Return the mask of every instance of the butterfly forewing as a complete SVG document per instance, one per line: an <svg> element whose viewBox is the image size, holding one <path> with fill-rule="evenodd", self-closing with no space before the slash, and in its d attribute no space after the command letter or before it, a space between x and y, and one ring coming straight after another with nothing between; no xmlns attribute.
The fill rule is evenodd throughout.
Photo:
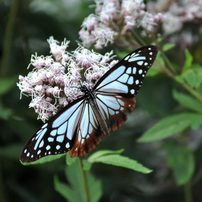
<svg viewBox="0 0 202 202"><path fill-rule="evenodd" d="M99 94L99 92L113 94L118 94L125 97L133 97L137 94L139 90L142 85L142 83L147 72L152 65L156 57L157 53L157 48L154 46L147 46L140 48L131 53L124 58L107 72L96 84L94 87Z"/></svg>
<svg viewBox="0 0 202 202"><path fill-rule="evenodd" d="M24 148L20 158L21 162L28 163L37 160L42 157L49 155L54 155L64 153L69 151L70 157L81 156L92 150L95 146L99 144L103 136L107 134L102 128L103 121L107 127L108 131L113 131L119 128L126 121L127 117L126 112L131 112L135 106L135 96L138 92L141 86L147 72L153 63L157 54L157 48L154 46L146 46L136 50L128 55L113 67L100 78L92 89L88 89L84 96L74 101L64 108L54 116L36 132L28 142ZM90 99L89 95L89 91L92 95ZM102 120L102 124L98 122Z"/></svg>
<svg viewBox="0 0 202 202"><path fill-rule="evenodd" d="M78 127L79 118L81 115L84 105L84 99L80 98L69 104L68 106L64 108L57 114L53 117L38 130L36 132L28 142L25 146L22 152L20 159L22 163L27 163L38 160L38 159L48 155L54 155L64 153L70 150L75 139L74 134Z"/></svg>

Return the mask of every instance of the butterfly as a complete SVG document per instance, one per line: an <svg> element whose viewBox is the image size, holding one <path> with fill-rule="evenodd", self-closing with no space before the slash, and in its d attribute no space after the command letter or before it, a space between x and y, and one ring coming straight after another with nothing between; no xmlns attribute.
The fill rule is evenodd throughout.
<svg viewBox="0 0 202 202"><path fill-rule="evenodd" d="M130 112L134 109L136 102L135 97L142 85L145 76L147 72L152 65L158 52L156 46L149 45L138 49L129 54L109 70L95 83L94 87L91 88L81 84L80 89L84 94L84 95L70 103L51 118L40 128L36 132L29 140L25 146L20 157L20 161L24 163L29 163L49 155L55 155L69 152L71 157L75 157L84 155L96 147L104 136L109 134L109 132L117 130L127 119L126 112Z"/></svg>

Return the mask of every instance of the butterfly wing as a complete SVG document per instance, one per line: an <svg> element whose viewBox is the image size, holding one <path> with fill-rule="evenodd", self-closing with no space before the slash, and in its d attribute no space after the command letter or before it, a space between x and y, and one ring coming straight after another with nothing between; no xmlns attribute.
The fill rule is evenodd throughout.
<svg viewBox="0 0 202 202"><path fill-rule="evenodd" d="M28 142L25 146L20 157L21 162L27 163L38 160L38 159L48 155L54 155L64 153L68 151L72 148L75 138L74 133L78 130L78 126L79 120L83 112L85 105L85 101L84 96L74 101L60 111L54 116L38 130L36 132Z"/></svg>
<svg viewBox="0 0 202 202"><path fill-rule="evenodd" d="M135 105L135 96L139 91L142 85L145 76L149 69L152 65L156 57L157 53L157 48L154 46L146 46L138 49L128 55L113 67L98 81L94 87L94 89L96 96L97 103L100 111L105 118L105 120L108 125L109 131L113 131L117 129L127 120L127 116L124 112L130 112L134 109Z"/></svg>
<svg viewBox="0 0 202 202"><path fill-rule="evenodd" d="M88 98L85 103L85 105L84 110L79 122L78 126L78 130L74 132L76 133L74 134L75 138L75 141L73 146L69 152L70 156L72 157L81 156L87 153L93 149L99 144L101 140L104 135L99 122L96 116L95 111L95 110L91 104L90 104Z"/></svg>
<svg viewBox="0 0 202 202"><path fill-rule="evenodd" d="M138 92L141 86L145 76L149 69L152 65L156 57L157 53L157 49L156 47L151 45L152 46L145 46L138 49L131 53L125 57L118 63L107 72L105 73L103 77L100 78L94 87L98 93L111 94L122 95L120 96L127 97L134 97Z"/></svg>

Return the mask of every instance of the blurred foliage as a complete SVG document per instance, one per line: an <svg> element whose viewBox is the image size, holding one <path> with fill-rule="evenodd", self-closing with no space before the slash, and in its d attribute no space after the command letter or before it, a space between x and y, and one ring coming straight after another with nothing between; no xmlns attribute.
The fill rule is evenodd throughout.
<svg viewBox="0 0 202 202"><path fill-rule="evenodd" d="M194 202L202 201L201 189L202 185L202 165L201 161L202 147L202 131L201 127L202 113L202 66L198 64L201 60L201 46L197 43L185 51L179 47L165 43L163 48L174 67L178 67L178 74L172 78L161 73L160 67L166 63L163 55L159 54L153 68L149 73L150 77L146 78L143 86L137 97L137 105L135 110L130 114L127 122L118 131L113 132L111 136L103 138L102 142L83 163L85 169L87 182L92 188L89 197L94 201L122 201L127 202L134 201L139 202L146 201L150 202L185 201L187 192L192 192ZM19 156L24 144L42 123L36 120L37 115L27 107L30 100L24 96L21 100L19 91L15 84L18 79L18 75L24 75L28 73L27 67L29 63L31 54L35 52L46 55L50 52L46 39L53 35L57 40L61 41L65 38L71 41L70 49L76 49L78 38L78 32L83 19L92 12L91 1L69 0L20 0L1 0L0 5L0 98L0 120L1 124L0 141L0 201L4 202L11 201L30 202L51 201L67 201L71 195L72 201L77 201L76 198L85 195L82 175L83 171L79 168L79 160L75 158L72 163L63 157L55 161L44 164L31 166L23 166L19 161ZM94 155L103 149L118 150L124 148L123 156L127 156L128 160L135 159L154 171L147 175L120 167L97 163L90 165ZM111 155L97 158L99 162L110 160L112 165L113 158L119 153ZM119 47L111 47L120 52L119 57L123 54ZM83 194L75 195L76 191ZM68 182L64 183L66 177ZM13 20L10 18L14 15Z"/></svg>

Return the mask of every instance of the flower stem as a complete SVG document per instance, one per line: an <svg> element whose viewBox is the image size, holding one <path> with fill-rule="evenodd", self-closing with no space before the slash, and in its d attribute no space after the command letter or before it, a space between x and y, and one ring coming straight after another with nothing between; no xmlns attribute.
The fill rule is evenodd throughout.
<svg viewBox="0 0 202 202"><path fill-rule="evenodd" d="M86 202L90 202L89 188L88 184L87 179L86 171L83 170L83 163L81 158L79 157L78 156L79 163L81 170L83 178L83 182L85 190L86 196Z"/></svg>
<svg viewBox="0 0 202 202"><path fill-rule="evenodd" d="M190 181L188 182L184 185L185 202L193 202L192 198L191 189L191 185Z"/></svg>
<svg viewBox="0 0 202 202"><path fill-rule="evenodd" d="M13 0L12 3L9 14L9 17L5 32L5 35L3 47L2 61L1 66L1 71L0 73L2 77L5 77L7 73L9 63L10 59L11 44L13 35L13 31L15 24L16 14L18 9L19 3L20 0Z"/></svg>

